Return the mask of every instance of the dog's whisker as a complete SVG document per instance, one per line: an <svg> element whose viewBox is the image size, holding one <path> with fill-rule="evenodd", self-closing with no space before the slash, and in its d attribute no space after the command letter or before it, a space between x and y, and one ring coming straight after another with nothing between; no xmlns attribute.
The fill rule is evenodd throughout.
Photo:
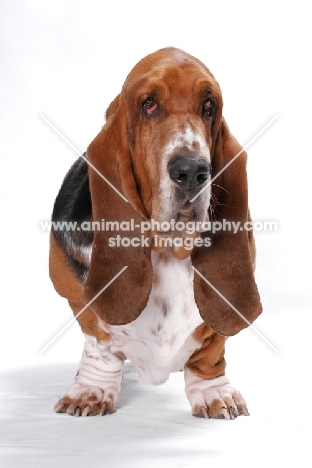
<svg viewBox="0 0 312 468"><path fill-rule="evenodd" d="M229 195L230 192L224 188L224 187L214 183L212 185L221 188L219 189L226 191Z"/></svg>

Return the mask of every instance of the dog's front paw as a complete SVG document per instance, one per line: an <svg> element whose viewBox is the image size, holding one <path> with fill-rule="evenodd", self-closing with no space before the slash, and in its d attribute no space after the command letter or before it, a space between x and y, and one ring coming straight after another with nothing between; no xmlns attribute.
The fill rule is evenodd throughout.
<svg viewBox="0 0 312 468"><path fill-rule="evenodd" d="M67 393L58 401L54 407L54 410L58 413L67 413L71 415L80 416L97 415L102 416L108 413L112 413L116 412L114 404L116 396L114 395L114 391L109 391L113 389L106 390L96 386L83 385L76 382Z"/></svg>
<svg viewBox="0 0 312 468"><path fill-rule="evenodd" d="M233 419L242 414L249 415L245 401L240 392L230 385L227 377L225 376L218 377L210 380L206 380L196 376L187 368L185 371L185 384L186 394L192 408L192 414L198 417L224 419Z"/></svg>

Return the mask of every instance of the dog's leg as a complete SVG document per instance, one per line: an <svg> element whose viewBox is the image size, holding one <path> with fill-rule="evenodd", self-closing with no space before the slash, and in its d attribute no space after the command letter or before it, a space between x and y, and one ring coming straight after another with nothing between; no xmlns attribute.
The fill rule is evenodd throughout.
<svg viewBox="0 0 312 468"><path fill-rule="evenodd" d="M122 374L123 356L117 356L110 351L109 342L99 342L93 337L87 335L81 360L74 384L70 389L57 403L54 408L56 412L65 412L69 414L78 416L97 415L102 415L115 412L115 404L119 395Z"/></svg>
<svg viewBox="0 0 312 468"><path fill-rule="evenodd" d="M186 364L184 375L185 379L185 387L186 395L192 407L192 415L207 418L218 418L233 419L241 414L249 415L245 401L241 394L233 387L229 384L229 380L225 374L224 346L226 338L214 332L206 325L198 327L196 339L201 338L202 346L194 353Z"/></svg>
<svg viewBox="0 0 312 468"><path fill-rule="evenodd" d="M57 243L53 235L51 235L50 254L50 275L55 288L60 295L67 298L75 316L86 338L83 352L78 372L73 385L70 389L55 405L55 411L78 415L98 414L102 415L108 412L114 412L117 399L119 394L122 372L123 356L112 353L110 349L110 335L104 331L102 324L94 311L90 308L85 309L85 303L83 299L83 284L73 272L64 251Z"/></svg>

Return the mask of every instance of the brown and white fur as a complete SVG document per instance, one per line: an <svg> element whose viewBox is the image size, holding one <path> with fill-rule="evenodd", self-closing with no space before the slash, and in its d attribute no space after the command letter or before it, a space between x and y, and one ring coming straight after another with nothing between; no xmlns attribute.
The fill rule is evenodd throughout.
<svg viewBox="0 0 312 468"><path fill-rule="evenodd" d="M75 415L102 414L115 411L121 384L123 361L128 358L136 367L141 383L164 384L171 372L184 370L186 395L195 416L232 419L241 414L248 414L245 400L231 384L225 374L224 344L228 336L235 334L254 320L262 310L253 274L255 252L252 232L204 232L200 229L190 235L186 232L154 230L149 231L149 244L136 247L109 246L108 238L111 234L104 231L86 232L78 228L85 221L134 221L136 225L145 221L206 223L213 213L214 219L245 222L249 219L245 152L216 179L215 184L203 189L240 150L240 146L230 133L222 116L222 98L219 86L207 68L195 58L177 49L167 48L147 56L137 64L128 76L121 92L108 108L106 124L87 150L86 158L106 179L101 178L82 158L78 159L65 178L55 203L52 220L77 221L78 230L71 232L53 231L51 235L50 276L58 293L67 298L85 336L85 344L78 372L73 385L54 407L56 411ZM178 238L202 239L202 243L192 247L157 247L156 238ZM245 317L245 322L191 267L200 271ZM126 270L94 300L99 293L125 265ZM128 199L128 204L107 184L107 180ZM91 304L78 316L86 304Z"/></svg>

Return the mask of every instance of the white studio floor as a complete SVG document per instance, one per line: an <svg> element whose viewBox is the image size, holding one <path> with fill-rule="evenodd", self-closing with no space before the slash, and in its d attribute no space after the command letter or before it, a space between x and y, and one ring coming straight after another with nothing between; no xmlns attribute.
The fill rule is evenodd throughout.
<svg viewBox="0 0 312 468"><path fill-rule="evenodd" d="M117 407L117 413L103 417L78 418L53 413L53 405L71 384L76 372L78 362L28 367L2 373L1 382L0 430L2 443L0 451L1 468L9 468L116 467L161 467L165 468L206 466L221 467L280 467L294 463L301 468L311 466L310 442L311 438L311 425L309 411L309 379L304 348L308 336L307 327L299 327L306 322L306 310L297 310L297 326L293 326L293 314L287 311L276 313L274 317L262 316L256 321L258 330L269 330L268 336L274 337L274 345L280 350L277 354L249 329L229 340L227 346L228 374L232 382L246 397L251 417L242 416L233 421L200 419L191 416L189 405L184 394L183 372L172 374L168 382L160 387L144 386L137 384L135 370L129 361L125 365L121 395Z"/></svg>

